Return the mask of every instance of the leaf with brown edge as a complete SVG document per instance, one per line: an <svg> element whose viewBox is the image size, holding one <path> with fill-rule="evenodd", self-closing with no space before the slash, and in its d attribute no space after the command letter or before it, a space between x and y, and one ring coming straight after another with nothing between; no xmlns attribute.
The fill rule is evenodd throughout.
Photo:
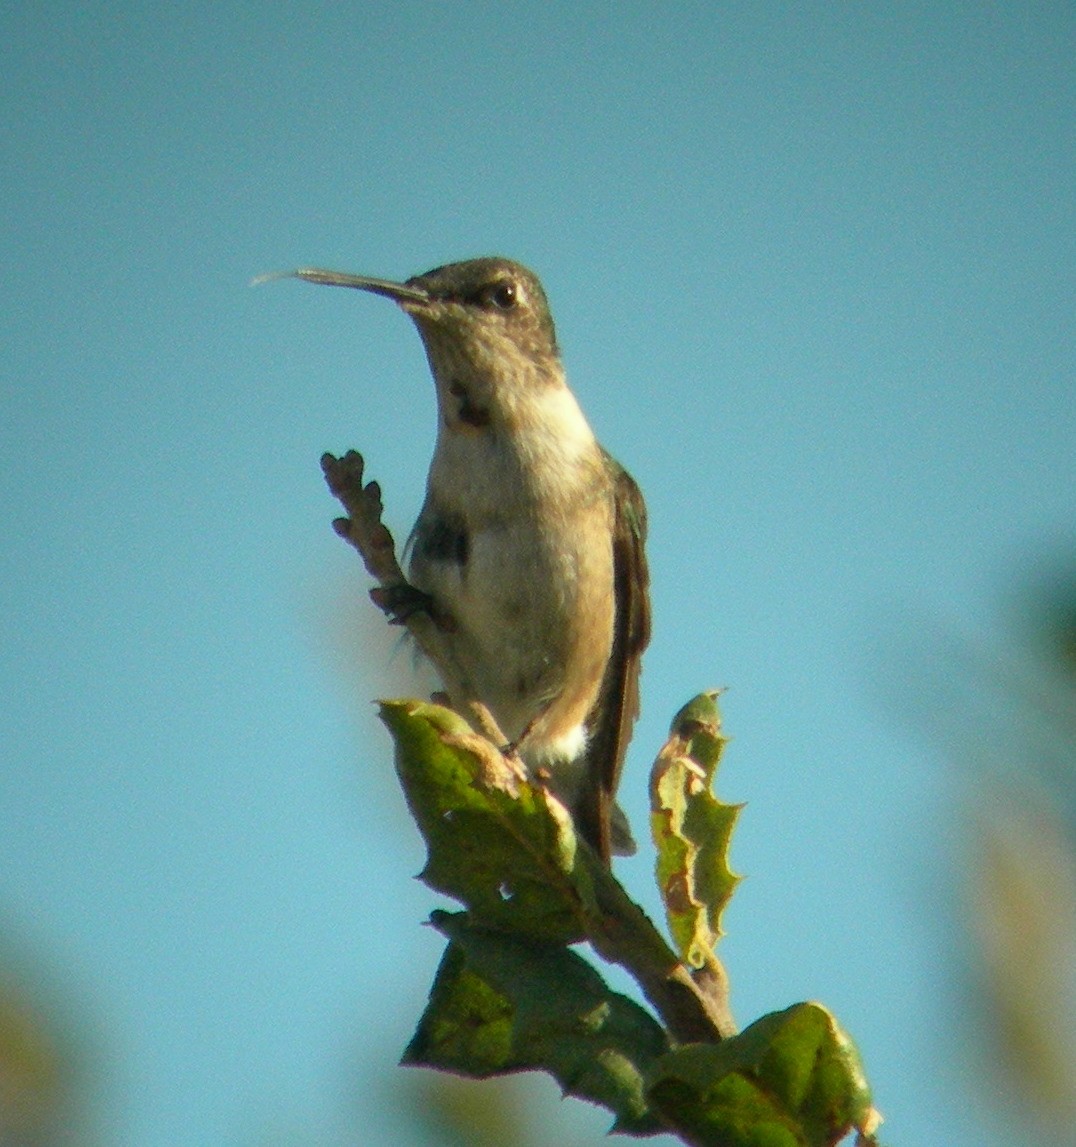
<svg viewBox="0 0 1076 1147"><path fill-rule="evenodd" d="M700 968L716 960L714 950L721 933L721 914L741 878L728 867L728 851L731 835L742 806L723 803L713 793L712 786L726 740L722 733L715 692L700 694L681 709L672 722L669 739L659 753L651 772L651 829L657 852L656 877L665 907L670 933L682 959L691 967Z"/></svg>
<svg viewBox="0 0 1076 1147"><path fill-rule="evenodd" d="M437 705L416 701L382 702L380 714L395 738L397 770L411 811L427 843L428 856L421 877L426 884L466 904L476 922L551 942L572 943L584 937L586 916L594 911L589 865L580 862L578 844L568 811L542 784L530 780L522 769L452 711Z"/></svg>

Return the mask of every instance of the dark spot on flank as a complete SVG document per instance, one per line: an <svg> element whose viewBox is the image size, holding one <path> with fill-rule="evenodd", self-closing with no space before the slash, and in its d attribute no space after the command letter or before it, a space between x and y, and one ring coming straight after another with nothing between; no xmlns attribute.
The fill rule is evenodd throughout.
<svg viewBox="0 0 1076 1147"><path fill-rule="evenodd" d="M433 519L424 525L416 541L416 546L426 558L436 561L453 562L463 567L468 561L470 544L468 532L462 520L450 516Z"/></svg>

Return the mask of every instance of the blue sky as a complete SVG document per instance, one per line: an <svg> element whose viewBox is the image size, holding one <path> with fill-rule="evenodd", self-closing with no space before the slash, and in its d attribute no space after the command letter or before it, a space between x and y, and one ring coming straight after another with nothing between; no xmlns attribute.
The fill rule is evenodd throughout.
<svg viewBox="0 0 1076 1147"><path fill-rule="evenodd" d="M384 300L286 283L248 289L255 273L310 263L398 278L474 254L506 254L535 268L547 286L572 384L603 443L633 472L649 500L655 629L622 803L642 818L647 766L675 709L697 690L721 684L730 745L719 787L747 804L733 858L748 877L728 914L725 953L742 1022L805 997L828 1002L860 1043L893 1144L1018 1143L992 1120L973 1059L951 1029L958 1014L959 789L894 670L903 646L928 652L938 633L992 634L1005 595L1073 550L1076 494L1073 307L1076 19L1070 6L402 4L7 6L0 18L3 129L0 470L0 927L31 978L52 985L85 1035L88 1142L108 1145L407 1142L381 1081L411 1033L440 950L421 920L438 901L413 879L423 853L393 785L389 747L369 699L407 689L408 663L366 603L363 571L328 527L334 510L316 465L321 451L358 447L386 492L387 518L402 538L419 507L434 431L432 387L411 325ZM630 889L656 912L646 850L621 870Z"/></svg>

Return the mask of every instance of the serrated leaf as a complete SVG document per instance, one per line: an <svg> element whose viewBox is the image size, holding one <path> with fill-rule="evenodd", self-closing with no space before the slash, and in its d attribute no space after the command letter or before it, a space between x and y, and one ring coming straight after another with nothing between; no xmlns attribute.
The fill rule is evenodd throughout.
<svg viewBox="0 0 1076 1147"><path fill-rule="evenodd" d="M728 866L728 847L741 806L723 803L713 794L712 785L726 740L722 735L715 693L704 693L691 700L673 719L669 739L658 755L651 774L651 830L657 851L656 876L671 934L682 959L691 967L698 968L715 961L714 948L722 933L721 914L740 879Z"/></svg>
<svg viewBox="0 0 1076 1147"><path fill-rule="evenodd" d="M856 1047L825 1008L815 1003L802 1003L761 1018L737 1036L715 1045L691 1044L674 1049L653 1065L646 1092L655 1110L690 1143L704 1147L832 1147L851 1130L858 1130L868 1143L879 1123Z"/></svg>
<svg viewBox="0 0 1076 1147"><path fill-rule="evenodd" d="M649 1014L631 1000L609 989L597 972L583 959L563 946L523 941L469 924L465 915L437 912L431 921L450 940L419 1027L403 1058L404 1063L430 1066L481 1078L532 1068L550 1072L567 1092L608 1108L617 1116L613 1130L639 1134L659 1129L644 1099L644 1077L648 1066L669 1049L665 1033Z"/></svg>
<svg viewBox="0 0 1076 1147"><path fill-rule="evenodd" d="M593 894L588 865L578 862L578 845L569 813L550 792L505 758L491 742L473 732L463 719L447 708L416 701L382 702L380 712L396 743L396 766L409 805L427 843L428 859L420 878L431 887L458 899L470 909L476 922L513 930L545 941L574 942L584 935L583 913Z"/></svg>

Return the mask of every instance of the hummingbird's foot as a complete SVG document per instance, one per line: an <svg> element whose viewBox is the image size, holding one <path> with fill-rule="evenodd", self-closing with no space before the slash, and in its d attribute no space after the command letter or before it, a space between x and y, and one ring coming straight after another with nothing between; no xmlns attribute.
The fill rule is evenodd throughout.
<svg viewBox="0 0 1076 1147"><path fill-rule="evenodd" d="M522 760L520 749L523 742L523 736L513 741L501 741L499 744L499 750L503 756L517 760Z"/></svg>
<svg viewBox="0 0 1076 1147"><path fill-rule="evenodd" d="M545 715L550 705L546 704L529 720L517 738L506 745L502 748L502 753L506 756L520 757L522 750L539 722Z"/></svg>
<svg viewBox="0 0 1076 1147"><path fill-rule="evenodd" d="M467 707L472 723L489 741L495 745L503 756L512 758L516 756L514 746L507 742L506 736L500 728L488 706L478 700L472 700L467 703Z"/></svg>
<svg viewBox="0 0 1076 1147"><path fill-rule="evenodd" d="M417 613L423 612L437 622L437 611L432 597L404 580L394 584L378 586L370 590L370 596L373 601L387 616L391 625L406 625L409 619Z"/></svg>

